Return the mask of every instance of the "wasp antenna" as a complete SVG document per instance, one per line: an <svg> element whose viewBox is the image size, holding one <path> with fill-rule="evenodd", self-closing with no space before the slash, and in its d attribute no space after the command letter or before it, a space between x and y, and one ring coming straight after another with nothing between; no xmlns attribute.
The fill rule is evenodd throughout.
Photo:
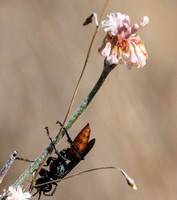
<svg viewBox="0 0 177 200"><path fill-rule="evenodd" d="M19 160L27 162L32 162L30 163L34 162L34 161L27 159L21 158L23 157L16 157L16 160Z"/></svg>
<svg viewBox="0 0 177 200"><path fill-rule="evenodd" d="M47 135L50 141L53 143L52 138L50 136L49 132L49 128L47 127L45 127Z"/></svg>

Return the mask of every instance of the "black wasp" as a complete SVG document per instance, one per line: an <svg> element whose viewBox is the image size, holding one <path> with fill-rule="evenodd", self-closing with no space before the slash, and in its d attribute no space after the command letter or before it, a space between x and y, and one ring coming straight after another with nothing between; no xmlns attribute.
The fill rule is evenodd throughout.
<svg viewBox="0 0 177 200"><path fill-rule="evenodd" d="M57 186L57 182L49 183L47 182L52 181L53 181L64 178L81 160L84 160L84 158L87 154L92 148L95 143L95 138L89 141L89 139L91 131L89 124L87 124L80 132L74 140L75 141L72 141L67 131L64 129L65 130L68 141L70 144L70 148L66 148L58 152L54 146L56 157L49 157L47 161L46 162L46 166L49 166L49 169L43 168L39 171L40 178L37 179L34 186L37 191L37 192L33 194L33 196L39 193L39 197L38 200L40 199L42 193L46 196L53 196L56 190ZM45 185L37 186L37 185L39 184L43 184ZM48 133L48 129L46 126L47 131ZM52 140L50 137L49 135L50 140Z"/></svg>

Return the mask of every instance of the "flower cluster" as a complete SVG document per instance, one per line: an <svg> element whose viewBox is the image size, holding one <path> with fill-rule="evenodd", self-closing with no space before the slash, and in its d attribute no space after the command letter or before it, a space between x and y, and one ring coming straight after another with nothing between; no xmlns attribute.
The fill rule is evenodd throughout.
<svg viewBox="0 0 177 200"><path fill-rule="evenodd" d="M148 17L144 16L141 20L139 24L135 24L131 27L129 27L130 23L130 19L128 15L122 14L118 12L116 13L112 13L108 16L108 20L103 20L102 23L102 27L104 27L104 31L108 33L107 34L103 41L102 45L98 50L102 56L106 57L106 61L111 65L112 64L127 64L128 68L131 70L132 66L139 67L143 67L146 63L148 56L143 41L139 38L141 37L135 33L141 28L145 26L149 23L149 21Z"/></svg>
<svg viewBox="0 0 177 200"><path fill-rule="evenodd" d="M23 200L30 199L31 197L30 193L28 192L24 192L23 194L22 187L20 186L18 186L17 191L14 187L10 186L9 188L9 192L12 194L5 199L10 200ZM6 194L6 190L4 190L2 195L0 195L0 199L2 199Z"/></svg>

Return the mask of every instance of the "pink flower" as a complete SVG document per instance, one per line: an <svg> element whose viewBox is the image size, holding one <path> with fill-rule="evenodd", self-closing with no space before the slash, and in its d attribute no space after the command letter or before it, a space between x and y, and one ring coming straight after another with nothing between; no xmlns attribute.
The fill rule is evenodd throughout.
<svg viewBox="0 0 177 200"><path fill-rule="evenodd" d="M12 194L12 195L7 197L7 200L23 200L30 199L31 198L31 194L28 192L23 193L22 191L22 187L20 186L18 186L17 190L13 187L11 186L10 185L9 190Z"/></svg>
<svg viewBox="0 0 177 200"><path fill-rule="evenodd" d="M140 38L140 36L135 34L139 29L143 27L149 23L149 20L147 16L143 17L140 23L141 24L135 24L131 27L129 27L130 21L130 20L129 16L116 12L118 13L112 13L108 16L108 20L103 20L102 23L102 27L104 27L104 31L108 33L107 34L103 41L102 45L99 49L100 54L106 58L106 60L110 65L115 64L127 64L130 70L132 66L139 67L143 67L146 63L148 56L143 42Z"/></svg>

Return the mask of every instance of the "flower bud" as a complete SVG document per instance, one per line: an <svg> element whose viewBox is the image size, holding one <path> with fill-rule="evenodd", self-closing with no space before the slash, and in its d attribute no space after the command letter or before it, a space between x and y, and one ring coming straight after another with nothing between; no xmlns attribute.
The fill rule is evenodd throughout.
<svg viewBox="0 0 177 200"><path fill-rule="evenodd" d="M127 32L128 28L129 28L127 23L123 23L123 31L126 32Z"/></svg>
<svg viewBox="0 0 177 200"><path fill-rule="evenodd" d="M107 42L104 48L101 52L101 55L105 57L109 56L109 55L111 51L111 43L109 42Z"/></svg>
<svg viewBox="0 0 177 200"><path fill-rule="evenodd" d="M131 34L132 34L136 33L139 29L139 25L138 24L134 24L131 29Z"/></svg>
<svg viewBox="0 0 177 200"><path fill-rule="evenodd" d="M118 29L118 33L121 34L123 30L123 24L121 24Z"/></svg>
<svg viewBox="0 0 177 200"><path fill-rule="evenodd" d="M125 24L126 22L129 26L130 22L130 17L127 15L124 21Z"/></svg>
<svg viewBox="0 0 177 200"><path fill-rule="evenodd" d="M140 27L145 27L149 22L149 18L146 16L142 17L142 18L140 22Z"/></svg>

